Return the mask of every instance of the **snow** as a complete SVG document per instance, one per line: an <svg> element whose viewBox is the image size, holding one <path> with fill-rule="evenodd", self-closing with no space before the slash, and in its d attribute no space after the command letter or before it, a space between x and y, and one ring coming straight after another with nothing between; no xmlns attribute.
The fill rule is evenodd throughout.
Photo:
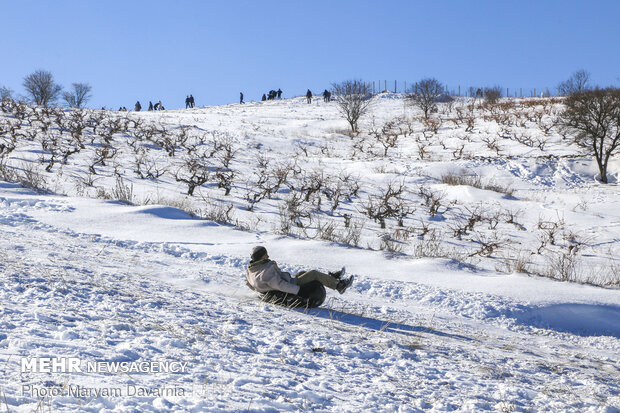
<svg viewBox="0 0 620 413"><path fill-rule="evenodd" d="M36 192L11 182L0 182L0 402L10 411L239 411L537 411L620 412L620 294L617 285L562 281L499 269L501 253L465 260L458 254L415 256L415 247L423 241L412 235L399 254L377 249L378 234L399 229L394 221L383 231L369 219L358 247L298 235L286 236L278 231L278 204L290 191L258 203L253 214L246 210L242 190L236 187L228 198L215 186L204 185L194 197L183 198L184 186L165 174L158 182L133 177L129 153L121 154L117 166L133 186L135 205L95 197L97 185L109 191L115 185L114 166L100 167L95 188L77 186L92 154L86 152L44 174L53 192ZM421 221L447 234L465 208L489 211L522 210L518 220L527 230L511 224L498 224L499 232L520 244L501 251L508 258L546 259L531 253L540 246L538 221L564 222L564 229L584 238L581 273L593 277L618 261L620 226L618 186L596 183L592 162L588 157L556 158L526 155L522 144L504 142L504 152L516 155L495 157L483 150L476 136L485 134L483 125L475 129L471 144L479 157L444 159L437 147L431 160L414 158L415 144L405 138L384 157L350 157L351 141L334 107L320 102L307 106L302 99L131 115L176 127L187 124L231 134L242 149L238 155L239 183L252 179L257 152L263 150L275 163L289 161L301 141L310 153L303 170L318 168L335 177L343 167L362 180L361 202L395 178L441 192L449 209L433 217L419 203L406 225L413 228ZM260 302L243 282L249 253L254 245L265 245L281 267L291 272L312 268L331 270L344 266L357 280L343 296L331 291L321 309L292 310ZM188 372L182 373L21 372L23 357L78 357L82 362L173 361L188 363ZM514 196L466 185L451 186L440 182L443 174L462 170L514 189ZM239 226L202 219L192 214L219 202L232 204ZM378 121L402 115L407 110L398 94L379 99L373 113ZM41 147L32 142L12 153L11 168L23 168L21 161L35 164ZM470 252L477 246L474 238L443 237L440 245ZM344 202L334 215L322 214L324 221L348 211L362 220L358 202ZM555 155L572 153L554 134ZM557 246L545 246L550 257L564 245L559 232ZM493 235L486 223L478 229L481 238ZM64 392L59 395L36 395L32 389ZM462 132L446 125L441 138ZM613 163L609 172L617 179L620 164ZM80 387L85 391L79 397L69 391ZM160 162L178 164L163 155Z"/></svg>

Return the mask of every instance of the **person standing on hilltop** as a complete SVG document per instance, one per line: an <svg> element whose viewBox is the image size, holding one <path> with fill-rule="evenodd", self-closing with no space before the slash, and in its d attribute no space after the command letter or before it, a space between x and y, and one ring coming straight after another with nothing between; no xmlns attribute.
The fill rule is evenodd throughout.
<svg viewBox="0 0 620 413"><path fill-rule="evenodd" d="M306 95L308 105L309 104L311 104L312 100L312 96L313 96L311 91L308 88Z"/></svg>
<svg viewBox="0 0 620 413"><path fill-rule="evenodd" d="M142 107L139 101L137 101L134 108L135 111L141 111Z"/></svg>
<svg viewBox="0 0 620 413"><path fill-rule="evenodd" d="M244 96L242 92L240 92L240 104L244 104Z"/></svg>

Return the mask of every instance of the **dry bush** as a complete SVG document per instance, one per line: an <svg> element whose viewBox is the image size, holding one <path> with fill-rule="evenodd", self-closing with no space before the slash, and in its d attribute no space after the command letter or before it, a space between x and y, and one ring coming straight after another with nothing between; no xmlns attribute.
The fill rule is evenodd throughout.
<svg viewBox="0 0 620 413"><path fill-rule="evenodd" d="M341 234L339 242L343 244L358 247L360 242L361 236L364 226L364 222L361 220L350 220L345 226L345 230Z"/></svg>
<svg viewBox="0 0 620 413"><path fill-rule="evenodd" d="M472 109L468 108L458 107L456 109L456 118L452 119L456 126L464 126L466 132L472 132L475 126L476 117L473 110L473 105Z"/></svg>
<svg viewBox="0 0 620 413"><path fill-rule="evenodd" d="M47 191L47 182L44 176L38 171L33 163L22 163L21 168L13 170L13 181L19 183L22 187L26 188L31 189L37 192L42 192Z"/></svg>
<svg viewBox="0 0 620 413"><path fill-rule="evenodd" d="M167 170L165 166L159 166L157 161L151 157L149 155L148 151L141 147L141 150L136 153L134 159L134 172L139 178L143 179L147 179L156 180L165 174Z"/></svg>
<svg viewBox="0 0 620 413"><path fill-rule="evenodd" d="M280 225L281 230L288 228L293 224L299 228L305 228L306 226L303 221L305 219L312 220L312 216L306 205L303 196L297 192L292 192L284 201L284 202L279 205ZM290 231L286 233L287 235Z"/></svg>
<svg viewBox="0 0 620 413"><path fill-rule="evenodd" d="M573 254L563 250L561 251L548 251L545 255L545 265L540 272L540 275L550 278L556 279L561 281L576 282L583 280L583 271L580 256L577 254Z"/></svg>
<svg viewBox="0 0 620 413"><path fill-rule="evenodd" d="M213 169L207 162L208 157L204 154L200 154L198 155L186 157L182 166L175 174L176 181L185 183L188 187L187 195L192 196L196 188L201 186L210 180Z"/></svg>
<svg viewBox="0 0 620 413"><path fill-rule="evenodd" d="M443 245L443 239L440 233L437 229L430 229L427 234L416 241L413 245L413 256L417 258L438 258L446 256L446 251Z"/></svg>
<svg viewBox="0 0 620 413"><path fill-rule="evenodd" d="M510 274L512 273L531 274L532 270L531 269L532 265L529 260L532 253L527 251L516 251L507 256L500 257L499 262L496 266L496 270L499 272L502 272Z"/></svg>
<svg viewBox="0 0 620 413"><path fill-rule="evenodd" d="M125 204L133 205L134 201L133 188L133 184L129 185L125 184L123 178L117 174L115 186L111 191L110 195L112 199L117 200Z"/></svg>
<svg viewBox="0 0 620 413"><path fill-rule="evenodd" d="M343 201L352 202L354 197L357 197L360 189L359 178L353 177L349 172L341 171L338 177L334 178L328 177L327 181L321 191L323 194L331 204L330 212L331 210L332 215Z"/></svg>
<svg viewBox="0 0 620 413"><path fill-rule="evenodd" d="M364 213L371 219L379 223L382 229L386 229L386 219L391 218L396 219L400 227L404 226L404 219L416 210L412 206L406 199L406 191L403 182L391 182L376 195L369 196L368 200L363 206Z"/></svg>
<svg viewBox="0 0 620 413"><path fill-rule="evenodd" d="M478 188L482 188L482 181L480 176L476 175L470 175L466 174L466 171L462 170L458 172L450 172L442 174L441 178L441 182L449 185L456 186L463 185L470 186Z"/></svg>
<svg viewBox="0 0 620 413"><path fill-rule="evenodd" d="M432 217L436 215L445 213L449 209L443 203L445 197L445 193L439 191L435 191L429 188L424 186L420 186L418 191L418 195L422 198L423 204L428 207L430 216Z"/></svg>
<svg viewBox="0 0 620 413"><path fill-rule="evenodd" d="M195 208L190 198L188 197L183 197L169 198L157 193L152 197L148 197L142 201L142 205L160 205L169 206L181 210L185 212L191 216L200 216L200 211Z"/></svg>
<svg viewBox="0 0 620 413"><path fill-rule="evenodd" d="M494 232L490 234L475 233L472 241L477 245L476 250L468 255L470 257L479 256L483 256L487 257L509 243L509 241L505 239L501 239L497 232Z"/></svg>
<svg viewBox="0 0 620 413"><path fill-rule="evenodd" d="M502 88L499 86L495 86L493 87L486 87L484 90L484 94L485 102L487 103L494 104L498 102L498 101L501 97L502 92Z"/></svg>
<svg viewBox="0 0 620 413"><path fill-rule="evenodd" d="M384 233L379 235L380 242L379 247L380 250L385 251L392 255L402 254L404 249L406 245L403 241L396 239L393 234L388 233Z"/></svg>
<svg viewBox="0 0 620 413"><path fill-rule="evenodd" d="M439 117L433 117L429 116L429 117L424 119L424 135L427 136L426 132L432 132L432 134L436 135L441 127L443 123L442 119Z"/></svg>
<svg viewBox="0 0 620 413"><path fill-rule="evenodd" d="M444 173L441 177L441 182L450 185L465 185L474 187L479 189L488 190L503 194L508 197L512 197L515 191L509 186L500 184L493 180L486 181L485 183L479 175L470 175L464 170L461 171Z"/></svg>
<svg viewBox="0 0 620 413"><path fill-rule="evenodd" d="M15 171L11 168L7 166L6 162L0 158L0 180L1 180L9 182L15 182L17 179Z"/></svg>
<svg viewBox="0 0 620 413"><path fill-rule="evenodd" d="M497 156L501 156L500 152L501 148L498 141L498 138L494 136L483 136L479 139L486 144L487 148L495 152Z"/></svg>
<svg viewBox="0 0 620 413"><path fill-rule="evenodd" d="M402 129L396 127L401 119L397 118L386 122L380 127L376 126L374 118L368 134L373 135L375 139L384 149L383 156L387 156L389 148L394 148L397 144L399 138L403 133Z"/></svg>
<svg viewBox="0 0 620 413"><path fill-rule="evenodd" d="M208 197L201 195L203 201L205 205L205 208L199 210L199 216L203 219L223 224L234 224L236 221L234 213L234 206L231 202L227 204L219 201L215 201Z"/></svg>

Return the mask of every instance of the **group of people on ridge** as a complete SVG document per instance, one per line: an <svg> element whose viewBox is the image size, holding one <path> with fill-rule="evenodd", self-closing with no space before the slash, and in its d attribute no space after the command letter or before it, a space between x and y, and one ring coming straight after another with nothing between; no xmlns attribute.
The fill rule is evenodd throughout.
<svg viewBox="0 0 620 413"><path fill-rule="evenodd" d="M263 101L281 99L283 91L279 88L278 90L270 90L267 94L263 94L261 100ZM195 101L193 95L191 94L185 98L185 108L195 108ZM160 99L154 106L152 102L149 102L148 110L165 110ZM326 89L322 95L325 102L331 102L331 92ZM306 94L307 103L311 105L313 95L309 88ZM139 101L137 101L134 107L134 111L141 111L142 107ZM244 95L241 91L239 104L244 104ZM118 111L126 111L126 108L122 107Z"/></svg>
<svg viewBox="0 0 620 413"><path fill-rule="evenodd" d="M324 102L330 102L331 100L331 92L326 89L325 89L322 95L324 100ZM307 103L310 104L312 103L312 99L313 95L311 91L308 88L306 95Z"/></svg>
<svg viewBox="0 0 620 413"><path fill-rule="evenodd" d="M149 111L158 110L165 110L165 109L162 104L161 100L154 104L150 101L149 102L149 106L147 110ZM139 101L137 101L134 107L134 111L141 111L142 107L142 106Z"/></svg>
<svg viewBox="0 0 620 413"><path fill-rule="evenodd" d="M276 90L278 91L272 90L271 90L267 93L269 94L263 94L261 100L263 101L270 100L281 99L282 91L281 89Z"/></svg>
<svg viewBox="0 0 620 413"><path fill-rule="evenodd" d="M195 104L193 95L190 94L190 95L186 97L185 103L186 105L186 109L189 108L194 108Z"/></svg>

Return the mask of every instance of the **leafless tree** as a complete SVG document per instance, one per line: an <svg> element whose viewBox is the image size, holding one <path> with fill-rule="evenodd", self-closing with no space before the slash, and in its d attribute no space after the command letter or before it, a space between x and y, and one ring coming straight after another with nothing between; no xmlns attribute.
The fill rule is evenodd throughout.
<svg viewBox="0 0 620 413"><path fill-rule="evenodd" d="M574 134L573 139L576 144L588 150L594 155L598 165L602 183L607 183L607 168L610 157L619 152L620 142L620 89L615 88L597 89L572 93L565 101L566 108L562 114L562 123L565 130Z"/></svg>
<svg viewBox="0 0 620 413"><path fill-rule="evenodd" d="M38 70L24 78L23 85L35 104L46 107L55 102L58 98L62 90L62 87L54 82L53 76L51 72L43 70Z"/></svg>
<svg viewBox="0 0 620 413"><path fill-rule="evenodd" d="M411 104L420 108L423 112L425 118L428 118L430 114L436 107L436 100L442 93L444 89L443 85L435 78L427 78L421 80L413 85L406 97Z"/></svg>
<svg viewBox="0 0 620 413"><path fill-rule="evenodd" d="M13 91L9 88L5 86L1 86L3 87L0 87L0 101L4 101L7 100L12 99L13 93Z"/></svg>
<svg viewBox="0 0 620 413"><path fill-rule="evenodd" d="M501 86L495 86L491 87L486 87L484 90L484 97L486 102L492 104L493 104L497 103L500 98L502 94L502 90Z"/></svg>
<svg viewBox="0 0 620 413"><path fill-rule="evenodd" d="M563 96L567 96L571 94L585 91L589 89L590 73L582 69L573 73L567 80L560 83L558 89L559 94Z"/></svg>
<svg viewBox="0 0 620 413"><path fill-rule="evenodd" d="M92 88L89 84L85 83L72 83L71 91L67 91L62 94L63 99L68 106L74 108L82 108L88 101L92 97L91 92Z"/></svg>
<svg viewBox="0 0 620 413"><path fill-rule="evenodd" d="M353 133L358 131L357 123L359 119L367 113L370 108L372 101L372 95L369 86L360 80L347 80L340 83L332 84L332 88L335 100L341 113L350 125Z"/></svg>

